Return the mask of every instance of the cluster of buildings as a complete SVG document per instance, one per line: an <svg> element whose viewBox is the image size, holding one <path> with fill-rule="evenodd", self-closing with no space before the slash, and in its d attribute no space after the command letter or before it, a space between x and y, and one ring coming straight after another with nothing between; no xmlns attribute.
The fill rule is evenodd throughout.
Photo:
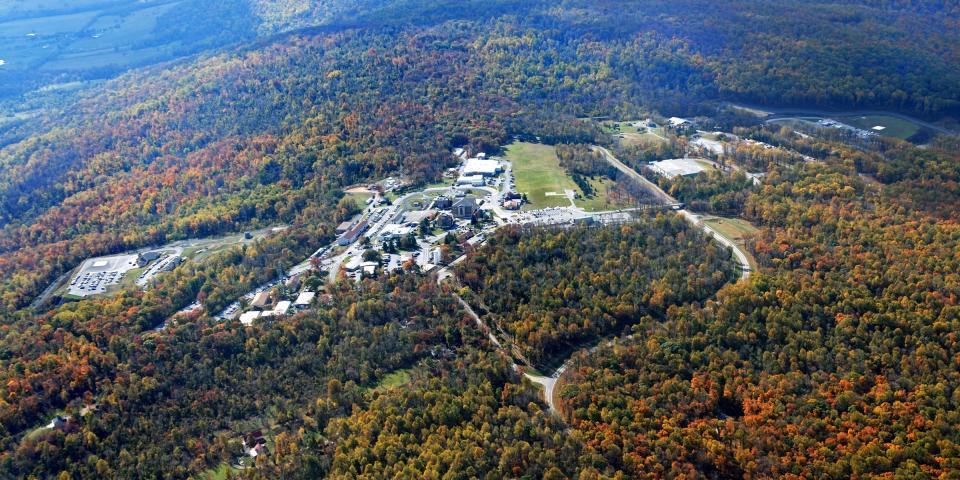
<svg viewBox="0 0 960 480"><path fill-rule="evenodd" d="M369 227L369 224L365 219L358 222L345 222L338 226L336 232L339 236L337 242L339 246L347 246L353 243L361 237L366 232Z"/></svg>
<svg viewBox="0 0 960 480"><path fill-rule="evenodd" d="M316 296L316 292L310 291L306 291L300 292L294 301L284 300L279 300L279 294L277 289L268 289L260 292L254 296L251 306L254 309L240 315L240 322L245 325L251 325L256 319L283 316L308 308L313 302Z"/></svg>
<svg viewBox="0 0 960 480"><path fill-rule="evenodd" d="M883 130L886 128L878 126L873 128L876 131L869 131L858 128L830 119L821 119L816 123L823 128L830 128L847 131L861 138L865 139L879 136L878 132Z"/></svg>
<svg viewBox="0 0 960 480"><path fill-rule="evenodd" d="M504 169L502 163L496 160L487 159L485 153L480 153L475 158L464 159L464 163L460 170L460 175L455 184L461 186L468 186L481 187L487 185L489 179L503 173ZM460 158L465 156L461 149L458 149ZM457 154L457 150L453 153Z"/></svg>
<svg viewBox="0 0 960 480"><path fill-rule="evenodd" d="M667 126L675 130L683 130L695 127L694 121L679 117L672 117L667 120Z"/></svg>

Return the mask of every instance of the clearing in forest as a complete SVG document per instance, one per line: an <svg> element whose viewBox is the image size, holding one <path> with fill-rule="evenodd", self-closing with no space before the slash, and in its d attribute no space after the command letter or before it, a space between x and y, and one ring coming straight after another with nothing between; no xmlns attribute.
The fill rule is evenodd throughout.
<svg viewBox="0 0 960 480"><path fill-rule="evenodd" d="M715 231L735 244L746 254L749 263L752 270L756 272L757 266L756 261L745 245L747 239L756 234L759 230L749 222L745 220L734 218L710 217L705 217L702 222L710 227Z"/></svg>
<svg viewBox="0 0 960 480"><path fill-rule="evenodd" d="M546 195L551 192L563 192L567 190L572 190L582 195L581 191L560 165L554 146L522 142L516 142L506 147L506 158L512 162L517 192L526 193L529 202L523 209L528 210L570 206L570 200L565 196Z"/></svg>
<svg viewBox="0 0 960 480"><path fill-rule="evenodd" d="M874 132L882 136L893 137L905 140L918 132L921 126L907 120L896 117L884 115L857 115L853 116L842 117L841 121L855 127L865 130Z"/></svg>

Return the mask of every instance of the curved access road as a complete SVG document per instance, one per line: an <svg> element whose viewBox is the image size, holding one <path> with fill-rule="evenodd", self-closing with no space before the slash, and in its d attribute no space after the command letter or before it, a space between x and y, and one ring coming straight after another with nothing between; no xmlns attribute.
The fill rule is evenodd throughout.
<svg viewBox="0 0 960 480"><path fill-rule="evenodd" d="M680 202L665 192L658 186L644 177L639 173L616 158L610 151L603 147L593 145L593 149L602 153L606 160L619 171L638 182L642 185L662 203L667 204L676 204Z"/></svg>
<svg viewBox="0 0 960 480"><path fill-rule="evenodd" d="M497 350L511 358L515 369L531 381L543 387L544 400L551 411L556 411L554 396L556 386L561 376L572 365L572 357L567 359L561 366L548 376L530 374L521 364L517 362L514 355L499 340L493 330L481 319L467 302L457 294L452 294L478 326L488 337ZM731 249L741 269L741 280L747 279L752 271L746 253L732 241L704 223L699 216L682 208L679 213L694 226L711 235L715 241ZM679 202L640 174L617 159L613 154L603 147L595 146L594 149L601 152L609 163L626 175L644 185L657 199L666 204L678 204ZM466 254L453 261L450 265L439 270L437 277L438 286L453 275L450 267L466 259ZM610 340L598 344L590 349L590 352L596 351L601 345L611 345L615 340ZM633 338L629 334L626 339Z"/></svg>
<svg viewBox="0 0 960 480"><path fill-rule="evenodd" d="M896 118L919 125L941 134L950 135L957 135L958 132L955 132L929 122L900 113L887 111L875 110L833 111L802 108L782 108L758 106L743 104L735 104L735 106L740 106L770 113L770 115L762 120L769 122L802 116L825 117L852 116L887 116Z"/></svg>
<svg viewBox="0 0 960 480"><path fill-rule="evenodd" d="M730 248L741 267L742 274L740 279L747 279L750 275L752 270L746 253L737 245L714 229L703 222L699 216L685 209L680 209L679 213L691 224L709 234L719 243ZM609 163L623 173L636 180L646 187L652 194L664 203L678 205L679 202L656 185L622 162L606 149L599 146L593 146L595 150L601 152Z"/></svg>

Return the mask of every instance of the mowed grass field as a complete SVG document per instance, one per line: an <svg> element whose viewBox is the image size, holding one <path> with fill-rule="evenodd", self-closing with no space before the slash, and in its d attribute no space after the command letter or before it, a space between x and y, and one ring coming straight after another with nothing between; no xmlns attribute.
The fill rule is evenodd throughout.
<svg viewBox="0 0 960 480"><path fill-rule="evenodd" d="M750 223L745 220L733 218L711 217L702 219L704 223L712 228L720 234L742 248L747 255L748 260L752 269L756 272L757 266L756 261L750 253L745 247L746 239L756 234L759 230Z"/></svg>
<svg viewBox="0 0 960 480"><path fill-rule="evenodd" d="M920 126L910 121L896 117L881 115L868 115L866 116L851 116L841 117L839 120L852 126L870 131L876 126L886 127L881 131L877 131L878 135L906 139L915 134L920 130Z"/></svg>
<svg viewBox="0 0 960 480"><path fill-rule="evenodd" d="M646 146L669 142L667 136L661 127L654 128L636 127L637 121L628 121L616 122L608 121L601 124L605 131L618 137L622 145L629 146Z"/></svg>
<svg viewBox="0 0 960 480"><path fill-rule="evenodd" d="M517 192L526 193L529 203L523 209L528 210L556 207L570 206L570 202L567 197L562 196L565 190L572 190L582 194L580 190L560 165L554 147L547 145L522 142L516 142L506 147L506 158L512 162ZM560 194L560 196L547 196L550 192Z"/></svg>

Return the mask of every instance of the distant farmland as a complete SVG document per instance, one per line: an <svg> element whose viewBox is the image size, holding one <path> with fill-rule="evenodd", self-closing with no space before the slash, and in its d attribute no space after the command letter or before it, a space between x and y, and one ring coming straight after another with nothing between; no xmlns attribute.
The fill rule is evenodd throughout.
<svg viewBox="0 0 960 480"><path fill-rule="evenodd" d="M109 77L126 69L172 59L216 46L254 37L257 19L250 12L245 2L210 2L199 0L76 0L68 2L49 0L18 1L0 0L0 84L0 96L14 94L58 81ZM230 24L230 29L221 28ZM241 28L237 28L239 17Z"/></svg>

